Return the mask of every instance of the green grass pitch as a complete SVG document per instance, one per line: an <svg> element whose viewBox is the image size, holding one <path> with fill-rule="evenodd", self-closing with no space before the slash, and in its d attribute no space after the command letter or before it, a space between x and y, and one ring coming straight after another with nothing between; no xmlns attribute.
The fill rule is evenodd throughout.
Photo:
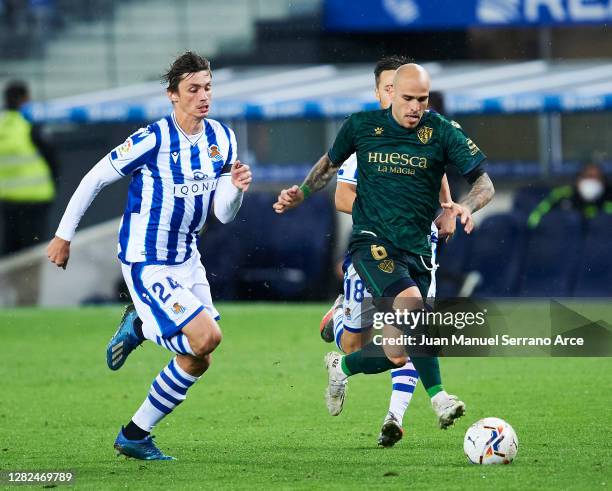
<svg viewBox="0 0 612 491"><path fill-rule="evenodd" d="M612 484L610 431L612 394L612 359L542 358L442 359L444 386L467 402L468 414L449 431L439 431L424 390L419 386L405 419L405 438L393 449L377 449L376 438L387 408L390 389L389 374L352 377L343 414L335 418L328 416L323 397L326 376L321 359L330 348L319 339L317 325L326 305L220 304L224 341L213 357L213 367L190 392L186 401L154 430L160 448L179 459L174 462L146 462L117 458L111 445L121 424L127 422L146 394L152 380L171 355L150 343L134 352L120 372L110 372L105 365L105 347L119 320L120 308L88 308L69 310L3 310L0 315L2 397L0 401L0 470L73 470L76 474L75 487L85 489L408 489L606 489ZM469 424L486 415L507 419L517 431L520 444L517 460L510 466L476 466L468 463L462 452L463 435Z"/></svg>

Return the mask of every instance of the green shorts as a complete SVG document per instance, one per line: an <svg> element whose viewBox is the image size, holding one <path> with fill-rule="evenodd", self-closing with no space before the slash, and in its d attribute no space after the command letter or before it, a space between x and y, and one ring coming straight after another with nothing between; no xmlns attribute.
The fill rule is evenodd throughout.
<svg viewBox="0 0 612 491"><path fill-rule="evenodd" d="M431 281L431 257L426 257L403 251L373 237L352 240L350 246L350 253L354 267L374 299L384 297L393 297L410 286L417 286L421 294L422 298L426 299Z"/></svg>

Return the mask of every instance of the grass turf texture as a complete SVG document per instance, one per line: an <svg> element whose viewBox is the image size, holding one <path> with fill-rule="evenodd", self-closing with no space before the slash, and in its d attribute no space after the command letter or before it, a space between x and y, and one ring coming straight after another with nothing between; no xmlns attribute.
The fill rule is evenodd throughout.
<svg viewBox="0 0 612 491"><path fill-rule="evenodd" d="M171 355L151 342L134 352L120 372L110 372L105 365L105 347L120 317L120 308L88 308L69 310L5 310L0 313L0 332L3 356L0 371L3 396L0 400L0 470L74 470L76 488L103 489L234 489L238 488L347 489L363 488L462 489L605 489L611 485L609 428L612 359L542 358L442 359L444 385L467 402L468 412L453 429L440 431L423 388L419 386L405 419L405 438L393 449L376 448L376 438L387 408L390 389L389 374L351 378L344 412L337 418L328 416L323 397L326 375L322 365L323 354L333 346L320 342L317 326L326 305L220 305L224 338L208 374L190 391L186 402L154 429L161 449L179 460L175 462L145 462L115 457L112 445L120 425L126 423L146 395L150 383ZM470 424L485 415L506 418L516 429L520 442L517 460L510 466L476 466L468 463L462 452L463 433Z"/></svg>

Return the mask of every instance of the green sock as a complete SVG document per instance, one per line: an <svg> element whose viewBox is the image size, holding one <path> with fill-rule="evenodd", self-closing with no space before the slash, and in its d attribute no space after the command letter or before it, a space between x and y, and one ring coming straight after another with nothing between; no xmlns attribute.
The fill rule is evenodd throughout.
<svg viewBox="0 0 612 491"><path fill-rule="evenodd" d="M438 357L410 357L411 360L418 373L424 387L430 396L431 397L442 390L442 385Z"/></svg>
<svg viewBox="0 0 612 491"><path fill-rule="evenodd" d="M426 389L428 394L430 398L432 398L438 393L444 390L442 385L440 384L433 386Z"/></svg>
<svg viewBox="0 0 612 491"><path fill-rule="evenodd" d="M385 356L382 346L375 344L372 342L357 351L343 357L341 366L344 373L348 376L360 373L369 374L374 374L383 372L397 367Z"/></svg>
<svg viewBox="0 0 612 491"><path fill-rule="evenodd" d="M345 375L349 376L353 375L350 371L346 365L346 360L345 362L346 355L342 357L341 364L341 369Z"/></svg>

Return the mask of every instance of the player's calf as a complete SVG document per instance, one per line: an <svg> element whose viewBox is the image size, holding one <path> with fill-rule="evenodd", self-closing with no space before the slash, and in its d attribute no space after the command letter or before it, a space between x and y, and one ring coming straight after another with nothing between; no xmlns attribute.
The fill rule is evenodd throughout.
<svg viewBox="0 0 612 491"><path fill-rule="evenodd" d="M341 343L343 351L347 354L349 354L361 349L363 345L369 343L369 338L365 336L362 332L349 332L346 328L343 332L341 339Z"/></svg>
<svg viewBox="0 0 612 491"><path fill-rule="evenodd" d="M208 369L212 363L212 354L208 354L200 357L190 356L191 355L180 356L182 355L177 356L177 362L180 366L185 372L198 377L204 374Z"/></svg>

